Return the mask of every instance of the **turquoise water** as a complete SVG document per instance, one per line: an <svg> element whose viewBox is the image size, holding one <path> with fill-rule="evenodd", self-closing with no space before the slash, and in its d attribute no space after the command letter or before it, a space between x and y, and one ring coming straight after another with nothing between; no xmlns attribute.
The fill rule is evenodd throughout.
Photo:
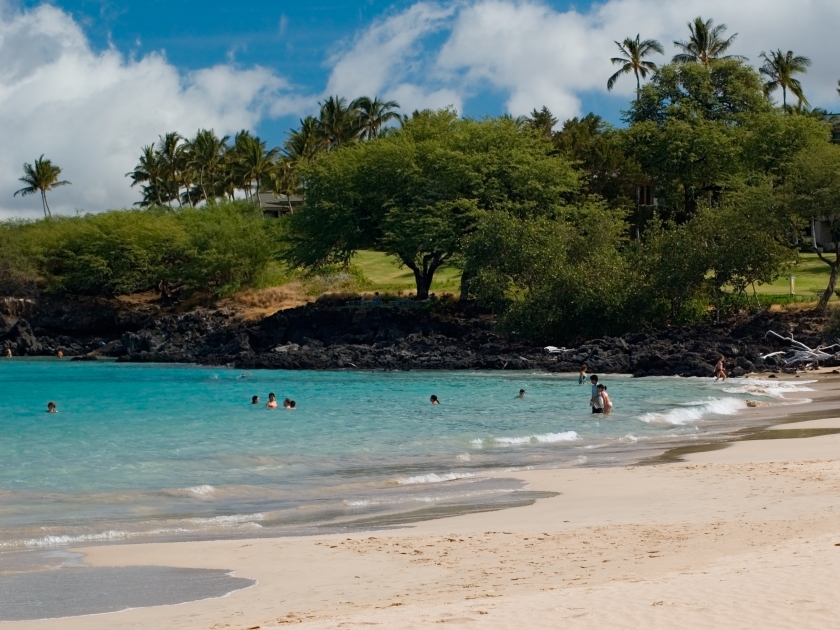
<svg viewBox="0 0 840 630"><path fill-rule="evenodd" d="M531 467L616 465L672 445L730 429L743 421L744 399L774 401L793 385L741 380L716 385L709 379L604 377L616 409L608 418L589 414L589 387L578 385L576 376L495 372L325 372L243 371L192 366L72 362L49 359L0 361L0 548L16 549L85 541L301 533L353 526L382 515L506 500L527 488L514 478L487 478L487 472ZM270 410L249 403L253 394L265 402L269 392L296 400L297 410ZM59 414L44 413L49 400L57 402ZM440 397L441 406L429 405L430 394ZM515 396L521 387L527 391L524 400Z"/></svg>

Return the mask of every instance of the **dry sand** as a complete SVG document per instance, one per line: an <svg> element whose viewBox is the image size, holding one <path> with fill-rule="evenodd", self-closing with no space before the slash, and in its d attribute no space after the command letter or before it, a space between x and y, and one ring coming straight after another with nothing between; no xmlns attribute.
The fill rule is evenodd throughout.
<svg viewBox="0 0 840 630"><path fill-rule="evenodd" d="M561 493L528 507L442 519L396 530L351 535L207 542L101 546L83 550L93 566L157 565L232 569L237 576L257 579L257 586L218 599L69 619L1 624L3 628L51 629L232 629L275 628L295 623L303 628L421 628L443 623L456 628L827 628L840 627L840 434L817 437L739 442L723 450L691 454L679 463L606 469L561 469L515 473L534 489ZM840 378L824 376L813 404L795 408L798 418L811 420L777 428L840 428L840 412L834 412ZM756 413L780 413L762 408Z"/></svg>

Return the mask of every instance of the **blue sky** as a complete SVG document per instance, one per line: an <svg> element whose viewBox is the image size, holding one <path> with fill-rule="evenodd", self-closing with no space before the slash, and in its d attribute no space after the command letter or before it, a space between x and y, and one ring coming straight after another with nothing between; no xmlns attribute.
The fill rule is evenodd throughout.
<svg viewBox="0 0 840 630"><path fill-rule="evenodd" d="M672 41L687 37L687 23L699 14L729 26L728 34L739 33L732 51L757 62L761 51L778 48L809 56L814 63L802 81L811 104L838 111L840 1L834 0L702 0L607 0L573 3L562 0L406 0L233 2L216 0L0 0L0 123L5 139L0 145L0 217L35 217L41 212L37 199L13 197L24 164L43 154L58 164L72 184L57 191L50 203L56 213L92 212L131 206L140 196L124 177L135 165L142 146L173 130L192 137L200 127L230 135L243 128L254 130L271 146L277 146L300 117L317 111L317 101L333 93L352 99L363 94L399 100L404 110L452 105L465 115L525 114L546 104L561 121L593 111L616 125L635 88L632 77L622 78L611 93L606 88L616 41L637 35L662 41L666 54L653 60L666 63L674 52Z"/></svg>
<svg viewBox="0 0 840 630"><path fill-rule="evenodd" d="M231 61L242 67L258 65L270 68L305 93L318 94L325 89L330 72L329 58L352 45L354 38L373 22L401 12L416 3L411 1L365 0L358 2L322 1L304 2L278 1L234 2L218 0L59 0L51 3L69 13L83 28L94 48L101 50L113 46L126 55L141 56L157 51L164 51L168 60L184 72ZM463 103L463 114L476 116L501 114L507 111L504 91L485 87L471 94ZM584 91L581 95L585 111L594 110L615 124L620 124L620 110L627 100ZM294 114L260 120L256 130L272 145L280 144L287 130L299 120ZM547 6L563 12L572 7L585 11L592 3L546 2ZM433 34L423 42L432 48L443 40L444 34ZM23 5L33 7L43 3L27 0Z"/></svg>

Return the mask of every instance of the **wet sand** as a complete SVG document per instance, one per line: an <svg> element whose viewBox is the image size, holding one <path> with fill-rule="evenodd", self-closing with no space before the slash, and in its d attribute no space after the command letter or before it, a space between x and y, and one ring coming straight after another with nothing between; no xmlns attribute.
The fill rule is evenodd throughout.
<svg viewBox="0 0 840 630"><path fill-rule="evenodd" d="M441 622L455 628L832 628L840 614L840 436L827 430L840 429L836 397L840 376L822 375L807 406L750 408L757 427L789 413L778 437L759 431L722 449L676 453L667 463L611 468L538 470L514 473L534 492L558 494L523 507L427 521L392 530L315 537L99 546L80 550L90 567L169 567L232 570L237 577L256 580L258 585L223 598L67 619L6 623L3 628L84 629L172 628L233 629L275 628L294 623L304 628L424 628Z"/></svg>

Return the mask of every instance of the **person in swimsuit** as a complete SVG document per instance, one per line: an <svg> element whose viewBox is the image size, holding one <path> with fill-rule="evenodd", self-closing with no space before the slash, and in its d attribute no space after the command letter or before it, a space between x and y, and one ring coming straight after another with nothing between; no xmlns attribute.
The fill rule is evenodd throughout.
<svg viewBox="0 0 840 630"><path fill-rule="evenodd" d="M437 396L435 395L431 395L430 399L430 403L433 405L438 405L440 404Z"/></svg>
<svg viewBox="0 0 840 630"><path fill-rule="evenodd" d="M291 410L295 410L296 408L296 403L294 400L290 400L289 402L288 409Z"/></svg>
<svg viewBox="0 0 840 630"><path fill-rule="evenodd" d="M12 351L10 348L6 348L5 352L5 356L6 358L10 358L14 355L12 355Z"/></svg>
<svg viewBox="0 0 840 630"><path fill-rule="evenodd" d="M255 395L253 396L252 397L252 404L254 405L259 404L260 400L259 401L259 396Z"/></svg>
<svg viewBox="0 0 840 630"><path fill-rule="evenodd" d="M587 380L587 374L588 366L585 364L583 364L580 371L579 376L579 385L580 385L584 384Z"/></svg>
<svg viewBox="0 0 840 630"><path fill-rule="evenodd" d="M526 393L524 389L520 389L519 391L518 398L525 398L525 395Z"/></svg>
<svg viewBox="0 0 840 630"><path fill-rule="evenodd" d="M276 399L276 397L274 393L270 393L268 399L268 403L266 404L266 408L271 409L276 409L278 406Z"/></svg>
<svg viewBox="0 0 840 630"><path fill-rule="evenodd" d="M718 361L714 369L715 378L715 382L719 381L717 380L725 381L727 377L724 361L724 357L720 356Z"/></svg>
<svg viewBox="0 0 840 630"><path fill-rule="evenodd" d="M591 388L591 395L590 404L593 414L597 414L604 413L604 403L598 384L598 376L593 374L590 378Z"/></svg>
<svg viewBox="0 0 840 630"><path fill-rule="evenodd" d="M47 406L47 413L57 413L57 410L56 405L54 402L50 401Z"/></svg>
<svg viewBox="0 0 840 630"><path fill-rule="evenodd" d="M605 415L611 413L613 405L609 396L607 392L607 387L600 383L597 387L603 402L603 412Z"/></svg>

